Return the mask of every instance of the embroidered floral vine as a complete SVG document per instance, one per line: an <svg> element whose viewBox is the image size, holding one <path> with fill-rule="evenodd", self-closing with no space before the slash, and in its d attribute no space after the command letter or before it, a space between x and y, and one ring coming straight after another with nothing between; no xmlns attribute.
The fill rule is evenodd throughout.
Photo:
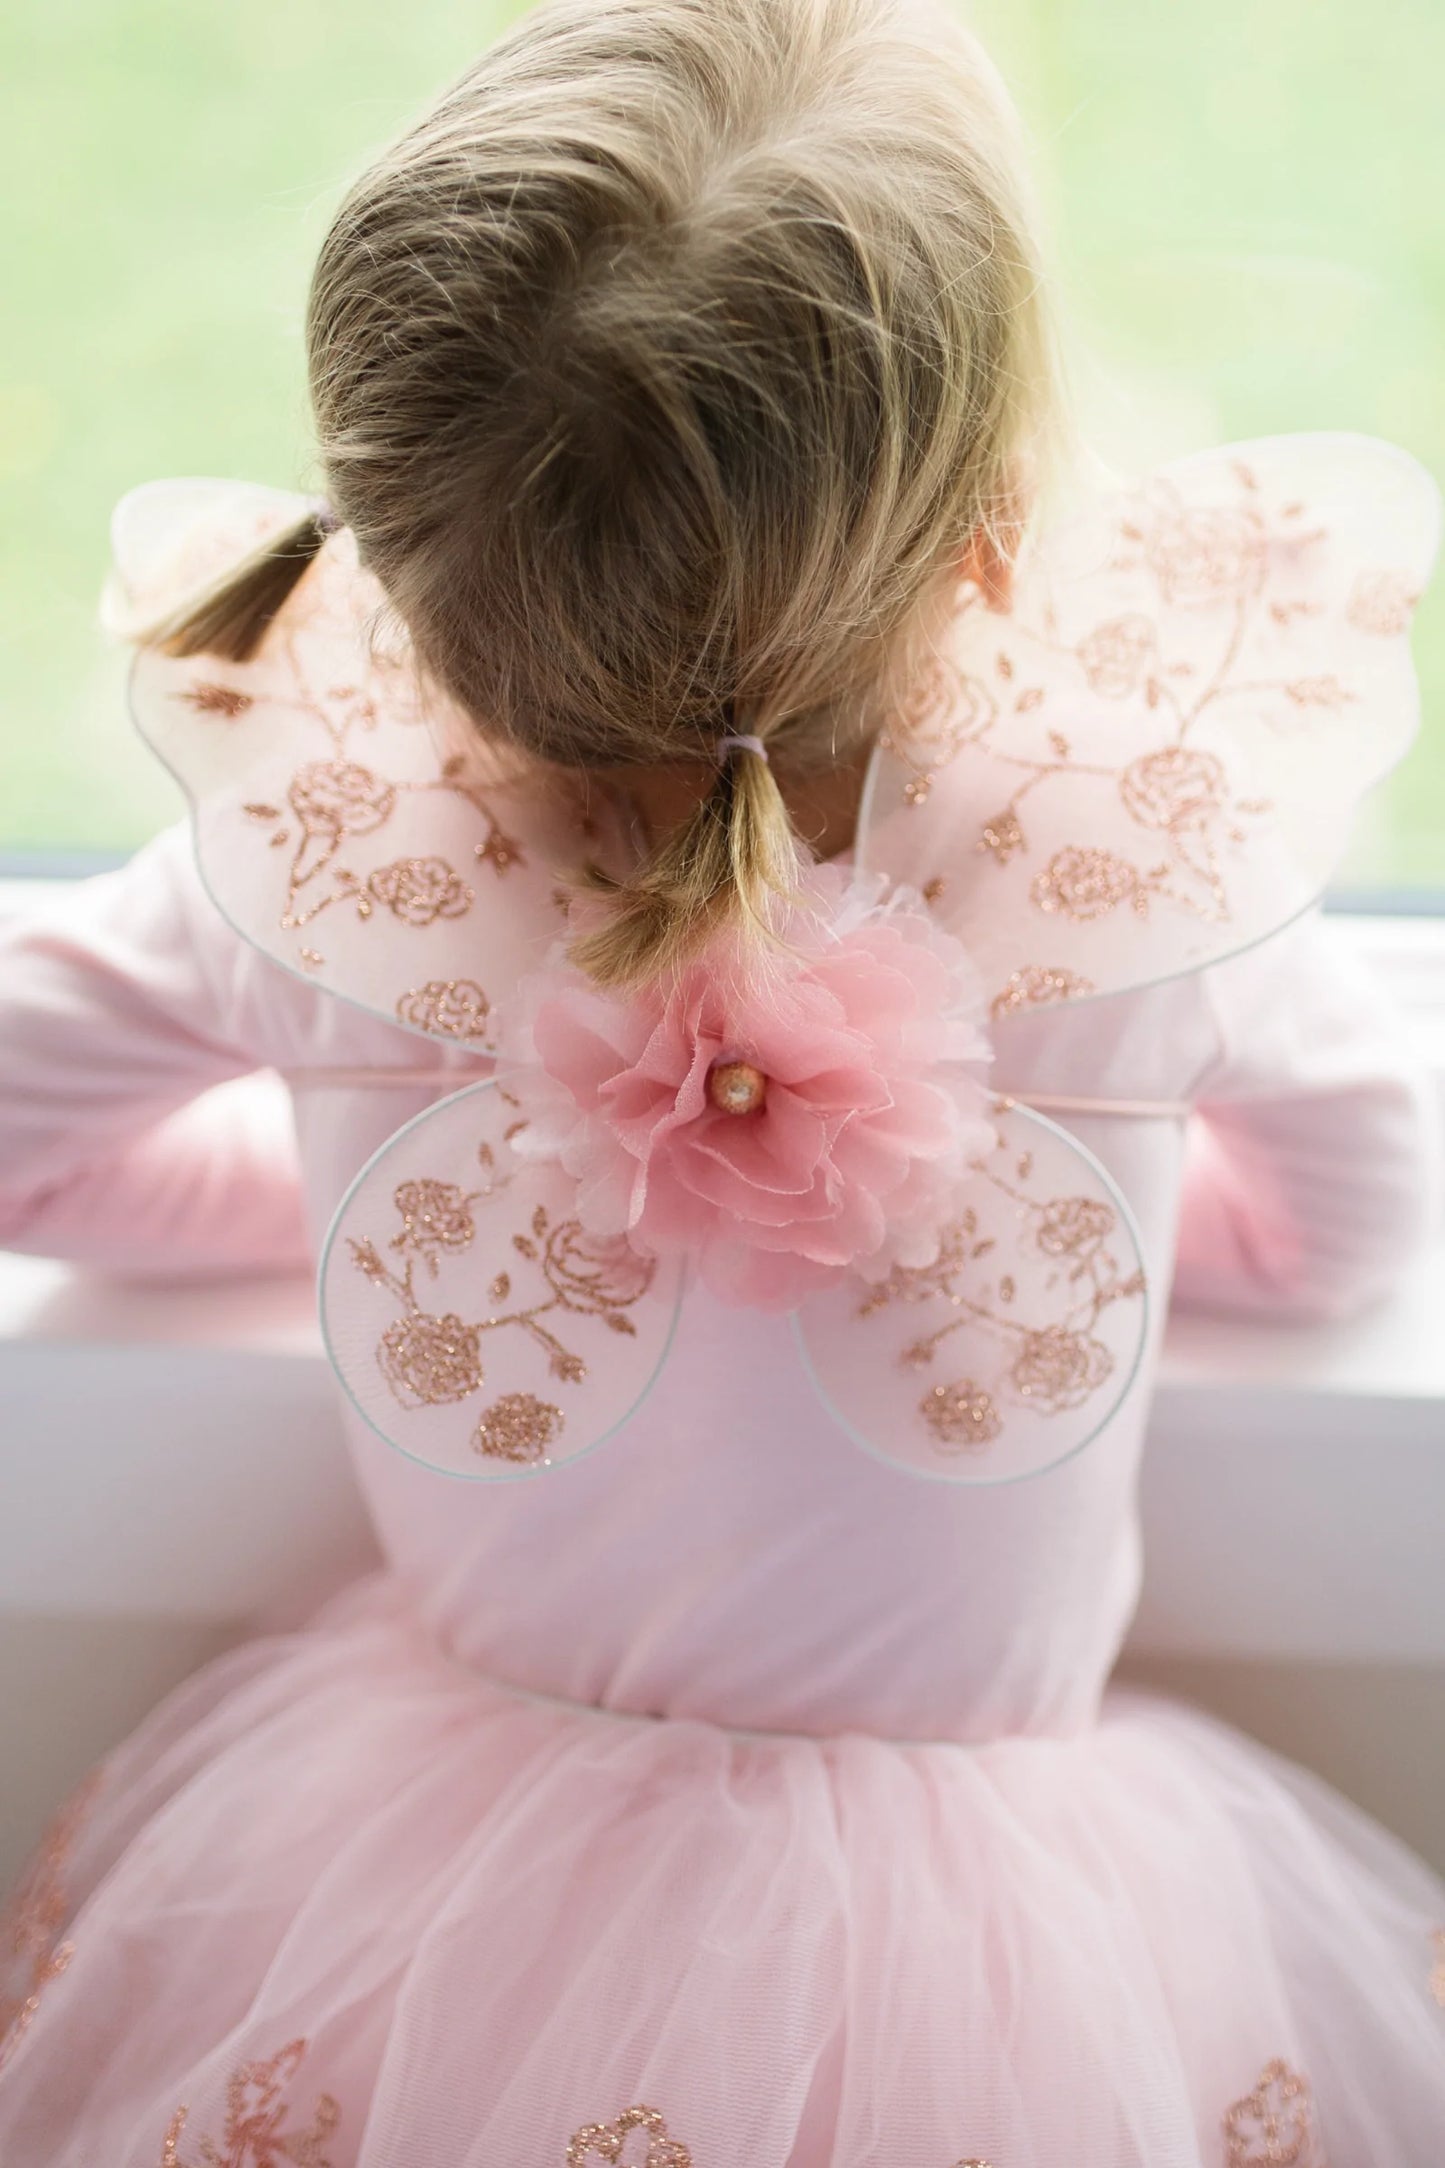
<svg viewBox="0 0 1445 2168"><path fill-rule="evenodd" d="M334 2168L326 2147L340 2123L340 2106L330 2094L319 2094L307 2125L294 2126L287 2092L308 2052L308 2041L296 2038L269 2060L242 2064L227 2082L224 2124L220 2140L205 2135L187 2160L179 2149L191 2115L188 2106L177 2107L165 2134L159 2168L279 2168L286 2162L293 2168Z"/></svg>

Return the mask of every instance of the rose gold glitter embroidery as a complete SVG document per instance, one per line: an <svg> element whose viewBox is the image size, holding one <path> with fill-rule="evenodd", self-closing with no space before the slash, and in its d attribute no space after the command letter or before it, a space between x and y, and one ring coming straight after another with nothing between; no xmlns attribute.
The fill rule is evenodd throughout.
<svg viewBox="0 0 1445 2168"><path fill-rule="evenodd" d="M934 876L924 883L921 893L925 903L931 906L939 902L946 892L948 884L944 876Z"/></svg>
<svg viewBox="0 0 1445 2168"><path fill-rule="evenodd" d="M528 1393L514 1393L503 1396L479 1417L473 1440L475 1450L483 1455L519 1464L534 1465L543 1461L564 1430L564 1419L561 1409Z"/></svg>
<svg viewBox="0 0 1445 2168"><path fill-rule="evenodd" d="M1310 2089L1307 2080L1278 2058L1264 2067L1253 2091L1227 2109L1222 2126L1227 2149L1227 2168L1307 2168L1312 2168L1315 2157Z"/></svg>
<svg viewBox="0 0 1445 2168"><path fill-rule="evenodd" d="M1034 965L1024 967L1014 972L990 1004L990 1013L995 1021L1026 1009L1078 997L1095 991L1094 984L1080 974L1063 968Z"/></svg>
<svg viewBox="0 0 1445 2168"><path fill-rule="evenodd" d="M276 661L286 666L283 688L261 695L200 680L176 696L205 713L233 717L262 701L273 709L293 711L310 735L312 756L296 766L285 800L300 829L291 851L279 919L282 931L295 932L340 902L349 902L364 923L381 907L418 929L465 914L474 900L472 891L445 860L403 857L378 866L341 866L342 846L362 844L386 829L405 800L436 791L468 802L485 823L484 839L472 846L476 858L501 876L524 856L519 845L502 831L492 812L488 795L468 777L466 760L446 758L432 774L398 781L354 757L357 734L374 734L381 719L424 725L430 718L398 661L372 642L357 683L320 685L313 683L302 636L335 612L324 598L319 610L283 612L271 639ZM269 827L265 847L278 851L292 843L280 807L245 807L246 818Z"/></svg>
<svg viewBox="0 0 1445 2168"><path fill-rule="evenodd" d="M15 1991L0 1994L0 2072L5 2068L23 2036L33 2022L47 1986L65 1971L74 1954L74 1944L58 1938L70 1908L66 1878L78 1833L101 1781L98 1770L88 1778L54 1816L12 1897L0 1928L0 1966L15 1984Z"/></svg>
<svg viewBox="0 0 1445 2168"><path fill-rule="evenodd" d="M197 681L174 696L189 705L199 713L219 716L227 720L235 720L254 704L254 696L238 688L211 681Z"/></svg>
<svg viewBox="0 0 1445 2168"><path fill-rule="evenodd" d="M377 1352L381 1369L396 1398L404 1407L450 1405L466 1398L481 1386L484 1376L480 1351L480 1328L451 1313L437 1318L418 1311L394 1322L383 1335Z"/></svg>
<svg viewBox="0 0 1445 2168"><path fill-rule="evenodd" d="M490 1012L490 1004L484 990L474 980L432 980L403 994L395 1005L398 1021L438 1037L458 1041L476 1039L484 1035Z"/></svg>
<svg viewBox="0 0 1445 2168"><path fill-rule="evenodd" d="M1286 684L1283 688L1287 696L1296 706L1337 709L1353 701L1357 697L1333 673L1296 680Z"/></svg>
<svg viewBox="0 0 1445 2168"><path fill-rule="evenodd" d="M923 1268L898 1268L867 1292L857 1308L861 1320L898 1301L943 1313L944 1322L902 1348L898 1360L906 1368L929 1368L952 1336L965 1327L981 1329L1001 1350L999 1372L987 1382L975 1376L932 1386L918 1403L918 1412L940 1449L983 1449L1004 1431L1007 1402L1047 1419L1082 1406L1106 1385L1115 1368L1114 1355L1093 1331L1107 1306L1142 1298L1146 1287L1141 1271L1124 1274L1108 1245L1118 1226L1116 1211L1102 1199L1078 1196L1035 1199L1024 1187L1034 1172L1032 1154L1019 1156L1011 1178L994 1170L986 1160L975 1163L975 1174L1010 1202L1020 1223L1018 1242L1029 1232L1038 1251L1056 1266L1038 1288L1025 1284L1043 1314L1018 1315L1019 1286L1012 1271L989 1278L994 1239L981 1235L978 1212L971 1207L944 1234L936 1262Z"/></svg>
<svg viewBox="0 0 1445 2168"><path fill-rule="evenodd" d="M1045 1209L1035 1233L1036 1244L1044 1254L1055 1257L1089 1254L1114 1231L1117 1215L1101 1200L1084 1197L1053 1199Z"/></svg>
<svg viewBox="0 0 1445 2168"><path fill-rule="evenodd" d="M1346 608L1347 621L1359 631L1378 637L1398 637L1408 632L1420 595L1402 572L1384 569L1361 574L1356 580Z"/></svg>
<svg viewBox="0 0 1445 2168"><path fill-rule="evenodd" d="M986 738L999 714L998 700L977 677L964 673L950 658L935 654L915 679L886 738L889 745L914 771L904 791L905 801L916 806L927 802L935 773L953 761L965 747Z"/></svg>
<svg viewBox="0 0 1445 2168"><path fill-rule="evenodd" d="M1166 908L1223 926L1233 918L1232 855L1250 840L1250 822L1275 810L1235 772L1231 738L1198 742L1214 705L1247 697L1261 709L1261 725L1284 735L1294 726L1291 710L1341 712L1359 696L1337 676L1259 676L1249 636L1257 621L1269 617L1274 632L1323 609L1319 602L1275 591L1330 534L1299 502L1272 504L1260 476L1236 463L1226 474L1237 500L1195 504L1176 481L1162 476L1120 501L1112 547L1093 558L1095 574L1118 573L1144 599L1067 638L1045 587L1034 602L1021 592L993 659L993 673L1013 692L1009 731L994 728L993 693L966 674L979 652L971 606L958 613L963 646L934 663L888 739L909 770L901 794L913 806L927 803L938 771L966 749L975 756L978 789L987 790L985 767L1009 778L1004 802L981 827L980 846L1001 874L1023 860L1022 890L1039 909L1085 927L1127 908L1142 922ZM1381 572L1358 581L1351 601L1362 625L1395 631L1413 597L1400 577ZM1087 808L1103 784L1130 821L1159 840L1158 864L1103 847L1117 822L1105 809L1091 824ZM1035 825L1050 837L1047 863L1031 862L1027 800L1051 792L1055 805ZM1078 790L1080 841L1059 844L1060 791ZM1053 706L1043 730L1025 720L1043 693ZM1082 718L1063 727L1065 698L1078 694ZM1030 682L1045 660L1059 687ZM967 688L953 728L947 703Z"/></svg>
<svg viewBox="0 0 1445 2168"><path fill-rule="evenodd" d="M580 1384L587 1376L586 1362L543 1321L558 1312L596 1319L619 1336L636 1336L636 1326L626 1312L649 1291L656 1273L656 1261L636 1254L624 1239L591 1237L576 1220L552 1221L546 1207L537 1206L526 1229L510 1235L511 1250L539 1272L546 1289L543 1298L470 1322L451 1312L439 1317L422 1310L413 1284L418 1256L435 1276L441 1254L466 1251L477 1237L473 1206L506 1190L511 1176L496 1177L492 1147L483 1143L478 1156L488 1176L487 1188L467 1195L455 1185L428 1179L400 1184L393 1195L403 1228L388 1246L412 1253L400 1275L388 1266L374 1240L350 1238L355 1269L402 1304L405 1312L383 1331L377 1350L378 1364L394 1397L405 1408L454 1404L470 1397L484 1382L481 1333L514 1326L528 1335L547 1356L549 1375L566 1384ZM490 1279L490 1298L501 1305L513 1299L513 1274L501 1271ZM496 1404L516 1417L524 1398L535 1411L550 1405L514 1394Z"/></svg>
<svg viewBox="0 0 1445 2168"><path fill-rule="evenodd" d="M474 846L474 854L479 862L490 864L498 875L503 875L515 864L523 862L524 855L520 846L494 825L485 843Z"/></svg>
<svg viewBox="0 0 1445 2168"><path fill-rule="evenodd" d="M970 1379L962 1379L948 1385L934 1385L920 1403L920 1411L943 1451L979 1450L998 1437L1003 1423L990 1394Z"/></svg>
<svg viewBox="0 0 1445 2168"><path fill-rule="evenodd" d="M297 2168L333 2168L324 2147L340 2123L339 2103L327 2093L318 2095L310 2124L305 2129L289 2128L290 2110L284 2095L308 2051L308 2041L297 2038L268 2061L243 2064L227 2083L225 2120L221 2141L202 2138L197 2168L280 2168L283 2161ZM183 2105L175 2111L164 2137L160 2168L189 2168L178 2150L191 2111Z"/></svg>
<svg viewBox="0 0 1445 2168"><path fill-rule="evenodd" d="M1175 833L1183 829L1203 827L1227 800L1227 783L1223 765L1214 755L1175 745L1144 756L1131 763L1120 776L1120 794L1127 811L1136 822L1147 828Z"/></svg>
<svg viewBox="0 0 1445 2168"><path fill-rule="evenodd" d="M345 836L364 835L384 826L396 808L396 787L357 762L327 760L308 763L297 771L288 790L288 800L307 835L338 841Z"/></svg>
<svg viewBox="0 0 1445 2168"><path fill-rule="evenodd" d="M1263 583L1266 567L1265 533L1259 514L1251 508L1183 506L1172 486L1166 485L1158 513L1144 539L1145 553L1166 600L1186 609L1205 609L1254 595Z"/></svg>
<svg viewBox="0 0 1445 2168"><path fill-rule="evenodd" d="M1015 811L1010 807L985 822L982 826L978 848L991 853L1000 865L1006 865L1014 855L1026 846L1021 824Z"/></svg>
<svg viewBox="0 0 1445 2168"><path fill-rule="evenodd" d="M569 2142L566 2155L567 2168L593 2168L596 2163L608 2164L608 2168L622 2168L624 2149L632 2133L645 2134L646 2148L644 2157L632 2153L626 2168L661 2168L692 2168L692 2153L680 2140L670 2137L660 2111L642 2105L627 2108L612 2124L589 2124L577 2131Z"/></svg>
<svg viewBox="0 0 1445 2168"><path fill-rule="evenodd" d="M439 919L453 919L466 915L475 900L474 891L462 881L451 866L441 857L400 859L371 873L366 884L366 895L357 908L364 909L368 899L386 905L401 922L418 927L427 927Z"/></svg>
<svg viewBox="0 0 1445 2168"><path fill-rule="evenodd" d="M1111 913L1121 903L1129 900L1141 915L1148 911L1147 884L1135 868L1106 850L1070 846L1054 855L1046 870L1034 879L1030 893L1039 910L1063 915L1076 922L1088 922Z"/></svg>
<svg viewBox="0 0 1445 2168"><path fill-rule="evenodd" d="M561 1305L577 1314L601 1317L612 1332L635 1336L635 1326L624 1313L649 1290L656 1272L655 1260L640 1255L622 1238L596 1237L585 1232L578 1221L562 1221L550 1230L540 1262L549 1286Z"/></svg>
<svg viewBox="0 0 1445 2168"><path fill-rule="evenodd" d="M428 1179L402 1183L395 1192L395 1202L403 1221L402 1231L392 1239L391 1248L398 1250L412 1249L423 1257L435 1277L438 1256L442 1251L466 1249L475 1237L475 1223L470 1209L476 1198L462 1192L457 1185Z"/></svg>
<svg viewBox="0 0 1445 2168"><path fill-rule="evenodd" d="M1139 613L1130 613L1100 625L1077 644L1075 650L1090 689L1108 698L1125 699L1135 690L1144 667L1155 649L1155 628L1150 620Z"/></svg>
<svg viewBox="0 0 1445 2168"><path fill-rule="evenodd" d="M1114 1368L1113 1356L1102 1343L1060 1325L1051 1325L1040 1331L1029 1333L1009 1372L1010 1380L1020 1400L1032 1406L1036 1412L1051 1415L1082 1406L1108 1379Z"/></svg>

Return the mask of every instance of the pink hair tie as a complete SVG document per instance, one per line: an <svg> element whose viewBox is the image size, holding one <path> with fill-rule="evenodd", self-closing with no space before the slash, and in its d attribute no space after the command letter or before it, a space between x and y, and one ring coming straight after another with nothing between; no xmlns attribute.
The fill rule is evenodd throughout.
<svg viewBox="0 0 1445 2168"><path fill-rule="evenodd" d="M725 735L716 740L715 751L720 765L725 764L730 753L735 750L751 753L767 764L770 759L764 741L754 735Z"/></svg>

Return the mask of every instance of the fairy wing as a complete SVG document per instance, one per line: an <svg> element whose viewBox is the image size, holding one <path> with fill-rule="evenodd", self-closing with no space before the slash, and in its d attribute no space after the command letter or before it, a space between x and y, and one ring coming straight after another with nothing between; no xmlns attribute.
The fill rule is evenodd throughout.
<svg viewBox="0 0 1445 2168"><path fill-rule="evenodd" d="M915 1475L960 1484L998 1484L1041 1473L1081 1450L1113 1416L1134 1380L1148 1333L1148 1299L1139 1237L1126 1202L1100 1163L1055 1123L1023 1107L1002 1102L995 1107L993 1146L976 1164L933 1265L898 1270L875 1285L857 1277L808 1301L795 1316L798 1340L819 1392L840 1426L865 1450Z"/></svg>
<svg viewBox="0 0 1445 2168"><path fill-rule="evenodd" d="M665 1359L681 1298L678 1266L641 1257L624 1242L589 1237L575 1215L575 1183L559 1166L525 1160L514 1147L524 1121L504 1074L459 1091L397 1132L359 1174L333 1220L320 1270L321 1319L330 1360L354 1406L372 1428L409 1458L449 1475L482 1481L521 1478L564 1464L606 1439L637 1407Z"/></svg>
<svg viewBox="0 0 1445 2168"><path fill-rule="evenodd" d="M1416 732L1419 696L1406 634L1438 547L1441 499L1433 481L1408 454L1368 437L1302 434L1228 446L1163 467L1133 486L1096 492L1024 554L1008 612L991 611L971 587L876 770L859 857L925 891L939 920L963 941L985 975L996 1020L1039 1004L1123 991L1189 973L1264 939L1316 901L1339 861L1361 796L1399 760Z"/></svg>
<svg viewBox="0 0 1445 2168"><path fill-rule="evenodd" d="M588 855L606 857L610 842L565 787L521 789L481 747L477 732L420 681L388 620L381 589L358 566L351 536L333 535L272 623L256 658L244 665L138 649L131 678L132 711L140 733L180 782L192 804L198 869L218 909L245 939L292 973L406 1029L490 1054L496 1000L543 957L560 924L557 880ZM114 524L115 566L102 615L122 635L197 595L267 538L293 524L306 500L244 485L194 481L150 485L123 501Z"/></svg>

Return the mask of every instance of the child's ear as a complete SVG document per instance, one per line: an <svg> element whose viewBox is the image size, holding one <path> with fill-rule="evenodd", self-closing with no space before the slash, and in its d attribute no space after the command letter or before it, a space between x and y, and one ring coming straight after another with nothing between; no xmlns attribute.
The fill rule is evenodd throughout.
<svg viewBox="0 0 1445 2168"><path fill-rule="evenodd" d="M1001 614L1007 613L1012 606L1013 583L1013 565L985 529L980 528L970 539L959 561L960 578L977 586L987 608Z"/></svg>

